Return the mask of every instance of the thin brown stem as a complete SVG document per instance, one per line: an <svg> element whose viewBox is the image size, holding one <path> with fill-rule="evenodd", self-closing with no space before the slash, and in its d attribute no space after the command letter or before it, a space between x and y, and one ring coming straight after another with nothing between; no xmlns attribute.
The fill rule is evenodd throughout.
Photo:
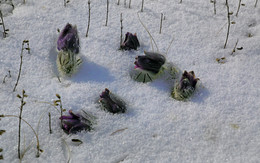
<svg viewBox="0 0 260 163"><path fill-rule="evenodd" d="M131 0L129 0L129 8L131 8Z"/></svg>
<svg viewBox="0 0 260 163"><path fill-rule="evenodd" d="M254 7L257 7L257 4L258 0L256 0L255 3Z"/></svg>
<svg viewBox="0 0 260 163"><path fill-rule="evenodd" d="M109 7L109 0L107 0L107 11L106 18L106 22L105 26L107 26L108 21L108 17Z"/></svg>
<svg viewBox="0 0 260 163"><path fill-rule="evenodd" d="M49 119L49 130L50 134L52 134L51 123L51 113L50 112L48 113Z"/></svg>
<svg viewBox="0 0 260 163"><path fill-rule="evenodd" d="M216 14L216 0L213 0L214 10L214 14Z"/></svg>
<svg viewBox="0 0 260 163"><path fill-rule="evenodd" d="M236 16L238 16L238 13L240 9L241 4L241 0L239 0L239 3L237 11Z"/></svg>
<svg viewBox="0 0 260 163"><path fill-rule="evenodd" d="M122 12L120 15L120 19L121 29L120 42L120 47L123 41L123 31L122 33L123 29L123 26L122 21L123 23Z"/></svg>
<svg viewBox="0 0 260 163"><path fill-rule="evenodd" d="M236 43L233 49L231 54L229 55L233 55L235 53L236 49L239 39L237 39Z"/></svg>
<svg viewBox="0 0 260 163"><path fill-rule="evenodd" d="M230 29L230 23L231 25L230 20L230 16L229 7L228 0L226 0L227 12L228 23L228 27L227 31L226 40L224 46L224 50L226 47L227 43Z"/></svg>
<svg viewBox="0 0 260 163"><path fill-rule="evenodd" d="M14 87L13 92L15 91L19 81L21 73L23 60L22 61L23 57L23 53L24 49L26 49L30 55L29 41L30 40L24 40L22 44L22 48L20 56L20 64L19 71L16 83ZM28 47L27 48L24 48L24 44L26 43Z"/></svg>
<svg viewBox="0 0 260 163"><path fill-rule="evenodd" d="M0 22L1 26L2 24L3 30L3 38L6 38L7 32L8 31L10 30L6 29L5 30L5 26L2 13L0 9L1 24Z"/></svg>
<svg viewBox="0 0 260 163"><path fill-rule="evenodd" d="M162 26L163 17L163 13L161 13L161 18L160 25L160 29L159 34L161 34Z"/></svg>
<svg viewBox="0 0 260 163"><path fill-rule="evenodd" d="M88 0L88 5L89 11L88 24L87 28L86 37L88 37L89 28L90 24L90 9L91 11L90 6L90 0Z"/></svg>
<svg viewBox="0 0 260 163"><path fill-rule="evenodd" d="M141 12L143 12L144 2L144 0L142 0Z"/></svg>
<svg viewBox="0 0 260 163"><path fill-rule="evenodd" d="M24 95L21 99L21 103L19 117L19 123L18 138L18 158L21 159L20 145L21 139L20 141L21 137L21 124L22 114L24 103Z"/></svg>

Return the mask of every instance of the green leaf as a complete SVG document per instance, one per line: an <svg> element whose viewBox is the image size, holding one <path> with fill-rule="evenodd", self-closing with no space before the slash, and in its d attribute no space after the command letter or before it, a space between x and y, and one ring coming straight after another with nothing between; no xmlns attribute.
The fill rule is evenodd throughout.
<svg viewBox="0 0 260 163"><path fill-rule="evenodd" d="M17 96L18 98L22 98L18 93Z"/></svg>

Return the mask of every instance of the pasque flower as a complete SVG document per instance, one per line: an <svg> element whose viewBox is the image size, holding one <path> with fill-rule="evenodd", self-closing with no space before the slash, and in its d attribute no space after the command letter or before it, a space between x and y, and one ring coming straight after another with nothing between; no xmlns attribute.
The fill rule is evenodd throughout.
<svg viewBox="0 0 260 163"><path fill-rule="evenodd" d="M93 119L85 112L82 113L84 114L76 114L71 111L73 110L69 110L69 115L64 115L60 117L61 121L61 126L65 133L66 132L68 134L74 134L80 131L85 130L90 130L92 129L91 125L92 127Z"/></svg>
<svg viewBox="0 0 260 163"><path fill-rule="evenodd" d="M79 53L79 47L80 47L79 43L79 39L78 35L77 28L76 26L72 26L71 24L67 23L67 24L61 32L58 39L57 44L57 48L60 52L60 50L66 51L70 51L69 50L76 54Z"/></svg>
<svg viewBox="0 0 260 163"><path fill-rule="evenodd" d="M138 68L144 70L149 71L153 73L158 73L160 70L161 66L165 63L166 59L165 58L162 54L154 52L148 52L144 51L144 54L146 55L140 56L136 56L134 64L135 64L135 68Z"/></svg>
<svg viewBox="0 0 260 163"><path fill-rule="evenodd" d="M105 91L104 91L101 93L99 101L104 109L112 113L117 113L122 112L123 114L126 110L126 108L124 102L120 99L116 98L115 95L111 94L109 90L106 87Z"/></svg>
<svg viewBox="0 0 260 163"><path fill-rule="evenodd" d="M193 71L189 71L191 72L184 71L180 80L175 86L172 93L172 97L178 100L184 100L189 97L193 94L196 88L196 85L199 79L200 78L195 78L195 75Z"/></svg>
<svg viewBox="0 0 260 163"><path fill-rule="evenodd" d="M121 45L121 49L127 50L131 50L132 49L137 50L138 47L140 47L139 41L138 40L136 34L133 34L129 32L128 31L125 35L125 39L123 43Z"/></svg>

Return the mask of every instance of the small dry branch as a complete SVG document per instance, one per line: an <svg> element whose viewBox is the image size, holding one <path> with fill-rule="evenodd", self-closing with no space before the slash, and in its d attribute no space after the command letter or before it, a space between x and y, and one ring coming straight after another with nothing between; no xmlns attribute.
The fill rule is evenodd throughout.
<svg viewBox="0 0 260 163"><path fill-rule="evenodd" d="M24 100L25 97L28 97L28 95L26 95L24 89L22 92L22 96L18 94L17 93L17 97L21 100L21 103L19 117L19 123L18 138L18 158L21 160L22 159L20 149L21 135L21 124L22 114L23 108L26 103Z"/></svg>
<svg viewBox="0 0 260 163"><path fill-rule="evenodd" d="M4 84L5 83L5 79L8 77L11 78L11 74L9 69L8 71L8 75L5 75L5 76L2 83Z"/></svg>
<svg viewBox="0 0 260 163"><path fill-rule="evenodd" d="M48 113L49 119L49 130L50 134L52 134L51 123L51 113L50 112Z"/></svg>
<svg viewBox="0 0 260 163"><path fill-rule="evenodd" d="M64 0L64 4L65 8L66 6L70 1L71 0Z"/></svg>
<svg viewBox="0 0 260 163"><path fill-rule="evenodd" d="M214 9L214 14L216 14L216 0L212 0L209 2L213 3Z"/></svg>
<svg viewBox="0 0 260 163"><path fill-rule="evenodd" d="M27 50L28 54L30 54L29 41L30 40L24 40L22 44L22 47L20 57L20 64L19 71L16 83L14 87L13 92L15 91L19 81L21 73L23 60L23 51L26 50ZM25 43L27 46L27 48L25 48Z"/></svg>
<svg viewBox="0 0 260 163"><path fill-rule="evenodd" d="M141 12L143 12L144 2L144 0L142 0Z"/></svg>
<svg viewBox="0 0 260 163"><path fill-rule="evenodd" d="M2 25L3 29L3 38L7 38L6 37L8 33L6 33L10 30L9 29L5 29L5 26L3 16L1 11L0 9L0 14L1 20L0 25Z"/></svg>
<svg viewBox="0 0 260 163"><path fill-rule="evenodd" d="M131 0L129 0L129 8L131 8Z"/></svg>
<svg viewBox="0 0 260 163"><path fill-rule="evenodd" d="M240 9L241 4L241 0L239 0L239 3L238 8L236 13L236 17L237 17Z"/></svg>
<svg viewBox="0 0 260 163"><path fill-rule="evenodd" d="M109 7L109 0L107 0L107 7L106 18L106 22L105 26L107 26L108 21L108 17Z"/></svg>
<svg viewBox="0 0 260 163"><path fill-rule="evenodd" d="M229 8L228 0L226 0L227 13L228 23L228 27L227 31L226 40L224 46L224 50L226 47L227 43L230 29L230 23L231 25L230 20L230 15L233 13L230 13Z"/></svg>
<svg viewBox="0 0 260 163"><path fill-rule="evenodd" d="M120 17L121 30L120 41L120 47L123 41L123 26L122 22L123 22L122 14L121 12Z"/></svg>
<svg viewBox="0 0 260 163"><path fill-rule="evenodd" d="M89 11L88 24L87 28L86 37L88 37L89 28L90 24L90 9L91 11L90 4L90 0L88 0L88 5Z"/></svg>
<svg viewBox="0 0 260 163"><path fill-rule="evenodd" d="M229 55L233 55L234 52L235 54L236 49L239 39L237 39L236 43L233 49L231 54Z"/></svg>
<svg viewBox="0 0 260 163"><path fill-rule="evenodd" d="M161 34L162 26L163 17L163 13L161 13L161 18L160 25L160 29L159 34Z"/></svg>

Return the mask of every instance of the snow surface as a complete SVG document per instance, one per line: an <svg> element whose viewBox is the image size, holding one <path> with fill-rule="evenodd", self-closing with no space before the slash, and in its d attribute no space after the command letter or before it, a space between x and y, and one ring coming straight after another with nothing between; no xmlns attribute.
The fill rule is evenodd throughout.
<svg viewBox="0 0 260 163"><path fill-rule="evenodd" d="M39 133L40 147L43 151L39 158L35 158L36 152L35 138L29 127L23 122L22 127L22 149L31 146L24 156L22 162L67 162L70 156L70 162L106 162L111 163L120 162L177 162L240 162L255 163L260 162L260 77L259 73L260 65L260 4L255 8L255 0L242 1L246 6L241 6L238 17L235 16L238 4L237 0L229 0L230 11L234 13L230 19L236 23L231 25L227 48L223 49L227 30L227 12L224 0L216 2L217 15L213 11L213 4L204 0L184 0L180 5L179 0L145 0L144 12L140 13L140 17L155 39L161 53L165 54L173 36L174 41L166 57L168 62L172 62L182 70L194 71L196 76L200 79L201 85L192 98L186 102L177 101L170 97L171 90L174 84L161 79L145 84L134 81L129 75L134 66L134 58L138 55L142 55L144 50L152 51L149 36L138 20L137 13L141 8L141 0L132 0L131 8L126 7L123 0L117 5L117 0L110 0L108 26L104 26L106 15L106 0L91 0L91 18L89 36L85 37L88 20L88 9L87 0L82 1L71 0L65 9L62 0L27 0L25 4L16 1L14 10L12 14L5 14L4 20L6 28L10 30L7 38L0 37L0 72L2 80L11 70L11 77L6 77L6 83L0 83L0 114L19 115L20 100L15 96L25 90L29 97L24 100L28 103L24 106L23 116ZM78 72L70 78L61 78L61 84L58 80L56 64L56 41L58 37L57 28L62 29L68 22L77 25L80 39L80 55L83 60L83 64ZM74 135L66 135L59 127L59 113L52 107L42 101L53 103L57 93L61 95L64 108L71 109L76 112L82 109L98 117L94 131L88 132L84 131ZM18 118L1 118L0 129L6 131L0 138L0 147L4 150L0 153L4 158L1 162L19 162L17 155L18 129ZM109 89L127 102L129 108L125 114L111 114L100 109L97 103L98 96L105 88ZM123 33L129 32L136 33L141 45L138 51L119 51L120 33L120 13L123 13ZM31 55L24 52L22 72L16 92L12 92L18 74L22 41L26 39L30 41ZM49 134L48 119L48 112L51 112L53 134ZM162 34L159 34L160 14L166 15L163 21ZM238 38L238 46L244 49L230 55ZM215 58L226 57L226 63L220 65ZM81 140L84 144L76 145L71 142L72 138Z"/></svg>

